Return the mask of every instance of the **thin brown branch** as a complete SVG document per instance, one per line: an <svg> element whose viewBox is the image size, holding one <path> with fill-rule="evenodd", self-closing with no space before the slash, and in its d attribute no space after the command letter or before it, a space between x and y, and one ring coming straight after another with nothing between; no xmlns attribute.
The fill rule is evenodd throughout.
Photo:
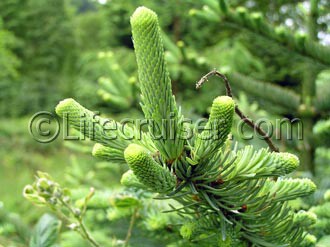
<svg viewBox="0 0 330 247"><path fill-rule="evenodd" d="M235 111L238 116L247 124L255 130L263 137L265 141L268 145L271 150L275 152L279 152L279 150L272 141L270 137L263 131L263 129L258 126L250 119L247 116L246 117L236 104L235 107ZM225 83L226 91L226 95L230 97L233 97L231 87L229 82L227 78L224 74L222 74L215 69L205 75L196 83L196 87L197 89L201 87L207 80L208 82L208 78L212 76L217 76L221 78Z"/></svg>

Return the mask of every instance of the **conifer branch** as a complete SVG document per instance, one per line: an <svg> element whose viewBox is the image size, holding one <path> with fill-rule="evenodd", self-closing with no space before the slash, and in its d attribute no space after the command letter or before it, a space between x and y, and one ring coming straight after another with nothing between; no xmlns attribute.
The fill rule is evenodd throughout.
<svg viewBox="0 0 330 247"><path fill-rule="evenodd" d="M259 99L262 99L272 103L279 107L281 112L288 113L293 112L298 110L301 102L301 98L298 94L293 91L268 82L257 80L251 77L237 72L232 73L228 74L228 80L230 80L232 87L239 89Z"/></svg>
<svg viewBox="0 0 330 247"><path fill-rule="evenodd" d="M150 129L142 141L132 140L131 142L118 140L105 141L102 137L101 129L97 127L95 141L99 143L94 149L94 155L112 160L126 161L131 170L123 175L121 181L124 186L141 188L161 194L156 199L173 199L178 205L168 205L179 215L195 221L183 225L180 232L183 237L192 241L206 240L205 235L211 238L216 238L219 246L245 246L245 244L256 246L300 246L306 235L304 228L294 223L295 212L286 202L298 197L307 196L315 191L315 185L309 179L280 179L273 181L273 177L280 177L293 171L300 163L294 155L286 153L270 152L266 149L255 151L250 146L239 151L222 148L232 125L234 111L246 123L266 138L265 133L243 114L233 100L231 86L227 77L214 69L204 76L197 84L197 88L207 81L210 76L218 76L224 80L228 95L214 99L208 124L214 120L225 119L227 124L215 124L216 135L220 137L216 142L202 139L208 132L197 133L193 143L177 141L169 142L164 139L156 143L151 137L154 133ZM168 119L168 114L174 110L176 120L181 117L171 92L169 77L166 70L156 13L144 8L138 8L131 20L140 76L143 107L146 118L150 118L159 123L162 118ZM79 113L83 112L90 127L94 120L91 112L72 100L67 100L58 105L55 112L65 118L65 112L71 113L71 119L67 121L78 130L80 126ZM25 196L37 201L42 190L32 190L29 186L25 191ZM268 137L268 144L273 151L277 149ZM99 118L102 125L106 120Z"/></svg>
<svg viewBox="0 0 330 247"><path fill-rule="evenodd" d="M270 137L263 131L263 129L258 126L250 119L246 116L244 114L239 108L236 104L235 106L235 111L238 116L247 124L252 128L258 132L264 139L268 145L271 150L275 152L279 152L279 150L272 141ZM232 97L233 97L232 91L231 88L229 81L225 75L221 73L214 69L205 75L196 83L196 87L197 89L201 87L207 80L208 82L208 78L212 76L217 76L221 78L225 82L226 92L227 96Z"/></svg>
<svg viewBox="0 0 330 247"><path fill-rule="evenodd" d="M271 24L266 21L260 13L249 13L245 8L241 7L234 9L235 10L229 8L225 0L221 0L220 5L222 8L221 14L223 18L226 23L234 28L247 30L255 34L268 39L270 41L280 44L283 48L300 56L318 63L321 67L325 68L330 65L330 50L327 46L323 46L311 39L306 37L306 35L297 33L293 34L290 30L282 26L278 28L274 28Z"/></svg>

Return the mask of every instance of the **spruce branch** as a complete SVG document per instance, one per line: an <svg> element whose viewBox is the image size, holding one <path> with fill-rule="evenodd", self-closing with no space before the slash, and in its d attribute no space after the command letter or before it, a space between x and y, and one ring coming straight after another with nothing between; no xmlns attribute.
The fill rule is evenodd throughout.
<svg viewBox="0 0 330 247"><path fill-rule="evenodd" d="M246 123L252 128L258 132L264 139L268 145L271 150L275 152L279 152L279 150L272 141L270 137L263 131L263 129L258 126L250 119L247 116L246 117L236 104L235 107L235 111L238 116ZM205 75L196 83L196 87L197 89L201 87L207 80L208 82L208 78L212 76L216 76L220 77L224 81L226 89L226 95L232 98L233 96L231 86L226 76L223 74L214 69Z"/></svg>
<svg viewBox="0 0 330 247"><path fill-rule="evenodd" d="M260 13L249 13L245 8L241 7L234 9L230 9L226 0L220 0L220 6L224 6L220 14L225 22L230 26L237 29L244 29L249 31L256 35L266 38L270 41L280 44L285 49L289 52L291 52L303 58L311 60L318 63L321 67L326 68L330 65L330 48L321 45L305 35L294 34L288 29L284 27L274 28L271 24L266 21Z"/></svg>
<svg viewBox="0 0 330 247"><path fill-rule="evenodd" d="M230 80L231 84L235 89L239 89L251 95L256 97L256 98L265 100L274 104L278 107L280 107L281 112L288 113L298 110L301 103L301 97L296 93L292 90L287 89L274 84L273 83L257 80L249 76L237 72L233 72L228 74L228 80Z"/></svg>
<svg viewBox="0 0 330 247"><path fill-rule="evenodd" d="M115 53L111 52L99 52L98 57L107 67L107 71L98 80L99 87L97 93L102 99L105 102L109 105L115 110L119 110L123 111L128 109L134 105L136 96L134 92L136 79L134 76L129 76L122 68L119 64L115 57Z"/></svg>
<svg viewBox="0 0 330 247"><path fill-rule="evenodd" d="M320 144L327 146L330 146L330 119L326 119L328 120L321 120L316 123L313 127L313 135L317 138L315 138L319 143Z"/></svg>
<svg viewBox="0 0 330 247"><path fill-rule="evenodd" d="M156 199L170 199L176 201L175 205L169 204L171 211L187 218L195 220L197 224L186 223L181 230L181 234L186 238L192 241L207 241L216 238L218 246L245 246L249 245L258 246L299 246L306 236L303 226L299 226L294 222L295 214L287 202L298 197L309 195L315 191L315 186L312 181L305 179L285 179L279 178L295 170L299 164L298 160L293 154L274 152L270 152L266 149L255 151L250 146L238 151L223 146L232 123L233 111L251 126L255 128L253 121L247 118L239 109L232 98L231 86L226 76L214 70L207 74L196 84L199 88L209 77L214 75L224 79L227 92L227 96L221 96L215 99L212 106L209 123L215 119L224 118L229 122L224 126L216 123L216 130L221 138L213 143L200 138L209 133L195 134L195 141L191 143L176 140L167 142L166 138L155 142L150 138L157 132L150 130L141 141L135 140L122 143L117 153L113 154L111 149L116 147L117 143L102 142L101 137L95 140L103 146L97 145L94 150L95 155L107 159L117 157L124 158L131 170L123 175L121 181L123 185L140 188L144 188L160 194ZM166 71L156 14L145 8L138 8L131 20L133 31L133 35L140 75L143 109L146 117L155 120L159 125L162 118L168 119L168 115L176 106L170 90L170 86ZM77 116L78 109L86 113L87 110L75 102L69 101L60 104L57 108L57 114L67 110ZM77 117L70 122L77 128L79 123ZM31 199L39 199L38 195L29 193ZM175 111L177 120L181 118L179 111ZM196 150L200 150L199 154L202 158L195 157ZM273 151L277 150L269 138ZM279 177L276 181L272 180L274 176ZM87 121L93 122L91 115ZM313 238L308 236L308 242ZM134 129L129 130L134 133Z"/></svg>
<svg viewBox="0 0 330 247"><path fill-rule="evenodd" d="M236 155L237 157L232 164L233 169L228 169L222 172L221 176L223 181L235 180L240 179L240 180L256 178L260 178L272 176L280 177L288 174L295 170L299 165L299 159L295 155L288 153L271 153L266 149L262 149L255 151L252 146L247 146L243 149L238 151Z"/></svg>

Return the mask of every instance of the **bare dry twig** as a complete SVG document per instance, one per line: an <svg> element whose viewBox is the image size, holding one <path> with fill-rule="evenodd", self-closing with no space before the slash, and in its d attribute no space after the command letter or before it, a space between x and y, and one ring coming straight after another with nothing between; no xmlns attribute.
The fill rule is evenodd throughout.
<svg viewBox="0 0 330 247"><path fill-rule="evenodd" d="M268 145L271 150L275 152L279 152L279 150L272 141L270 137L258 126L250 119L247 116L246 117L236 104L235 106L235 111L238 116L247 124L259 133L264 139ZM217 76L221 78L225 82L226 92L227 96L232 97L233 97L231 87L229 81L225 75L220 73L215 69L214 69L202 77L196 84L196 89L200 88L207 80L208 82L208 78L212 76Z"/></svg>

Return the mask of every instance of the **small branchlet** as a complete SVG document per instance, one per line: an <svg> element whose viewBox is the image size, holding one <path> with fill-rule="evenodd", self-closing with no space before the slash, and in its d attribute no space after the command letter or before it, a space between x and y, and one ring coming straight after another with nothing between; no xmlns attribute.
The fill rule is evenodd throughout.
<svg viewBox="0 0 330 247"><path fill-rule="evenodd" d="M257 125L242 112L236 104L235 109L235 111L238 116L247 124L255 130L263 137L264 137L266 142L271 150L275 152L279 152L279 150L272 141L270 137L268 136L264 130ZM207 81L208 81L209 77L213 76L217 76L221 78L225 82L226 92L227 96L232 97L233 97L232 90L229 81L225 75L219 72L215 69L214 69L202 77L196 84L196 89L198 89Z"/></svg>
<svg viewBox="0 0 330 247"><path fill-rule="evenodd" d="M99 247L100 245L96 242L87 229L83 221L83 217L86 212L88 201L91 199L95 192L94 188L91 188L89 192L84 199L84 204L83 202L82 208L78 208L73 205L70 195L70 191L66 188L62 188L58 183L54 181L50 175L46 173L38 171L35 182L31 185L26 185L23 191L23 196L34 204L38 206L44 206L49 208L55 212L60 218L67 222L69 229L76 231L86 240L94 247Z"/></svg>

